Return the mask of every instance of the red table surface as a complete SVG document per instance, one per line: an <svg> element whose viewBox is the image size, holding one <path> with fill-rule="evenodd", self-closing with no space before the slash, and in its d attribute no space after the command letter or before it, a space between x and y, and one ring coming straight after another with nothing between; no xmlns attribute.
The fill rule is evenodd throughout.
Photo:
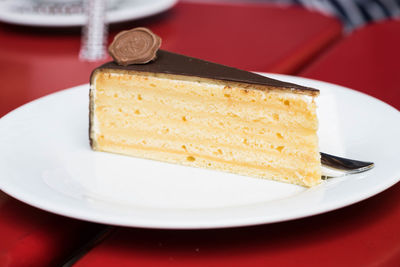
<svg viewBox="0 0 400 267"><path fill-rule="evenodd" d="M81 259L75 266L79 267L104 266L364 266L400 266L400 183L378 195L354 205L333 212L293 221L253 227L216 230L186 231L147 230L120 228ZM356 32L333 47L300 74L304 76L342 84L373 95L390 103L400 109L400 52L400 21L393 21L370 26Z"/></svg>
<svg viewBox="0 0 400 267"><path fill-rule="evenodd" d="M180 3L173 10L147 19L115 25L111 29L110 40L119 29L125 29L137 26L147 26L163 38L163 48L173 51L183 53L250 70L292 73L314 57L341 35L341 27L337 20L297 8L286 9L261 5L220 5ZM37 29L0 24L0 116L29 101L59 90L87 82L91 70L100 63L85 63L78 60L80 40L79 29ZM0 192L0 266L54 266L69 256L82 243L102 229L102 225L94 224L50 214L22 203Z"/></svg>
<svg viewBox="0 0 400 267"><path fill-rule="evenodd" d="M345 38L320 55L320 56L299 74L304 77L312 78L334 83L348 87L373 96L393 106L399 110L400 108L400 18L370 25L354 32L349 38Z"/></svg>
<svg viewBox="0 0 400 267"><path fill-rule="evenodd" d="M104 226L96 224L86 223L77 220L66 218L33 208L14 199L0 191L0 266L59 266L68 257L73 256L78 247L92 239Z"/></svg>

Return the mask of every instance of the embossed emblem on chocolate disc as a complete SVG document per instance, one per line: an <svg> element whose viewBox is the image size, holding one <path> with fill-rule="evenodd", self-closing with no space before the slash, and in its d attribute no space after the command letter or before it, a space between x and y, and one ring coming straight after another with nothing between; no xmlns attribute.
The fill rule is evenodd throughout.
<svg viewBox="0 0 400 267"><path fill-rule="evenodd" d="M110 54L113 58L115 62L119 64L124 66L132 64L144 64L149 62L154 59L155 59L157 50L158 50L161 44L161 38L146 28L139 27L127 31L123 31L117 34L108 49Z"/></svg>

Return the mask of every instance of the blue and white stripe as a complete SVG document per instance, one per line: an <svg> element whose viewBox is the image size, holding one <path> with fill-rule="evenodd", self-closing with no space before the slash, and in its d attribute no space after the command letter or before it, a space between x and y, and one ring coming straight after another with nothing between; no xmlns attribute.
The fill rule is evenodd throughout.
<svg viewBox="0 0 400 267"><path fill-rule="evenodd" d="M287 2L304 6L309 9L336 16L343 22L343 23L348 31L361 26L372 21L378 21L387 18L391 18L400 17L400 0L292 0Z"/></svg>

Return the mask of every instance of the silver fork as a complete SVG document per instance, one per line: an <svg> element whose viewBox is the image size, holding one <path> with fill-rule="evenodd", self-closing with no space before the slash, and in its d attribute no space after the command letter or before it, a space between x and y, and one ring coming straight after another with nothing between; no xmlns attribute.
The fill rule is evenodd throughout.
<svg viewBox="0 0 400 267"><path fill-rule="evenodd" d="M367 162L350 159L340 157L321 152L320 151L321 159L321 163L323 167L322 178L325 179L344 176L345 175L359 173L367 171L374 167L374 162Z"/></svg>

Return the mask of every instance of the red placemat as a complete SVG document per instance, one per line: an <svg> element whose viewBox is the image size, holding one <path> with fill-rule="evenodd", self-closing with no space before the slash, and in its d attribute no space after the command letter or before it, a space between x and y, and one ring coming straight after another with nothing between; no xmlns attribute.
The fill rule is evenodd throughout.
<svg viewBox="0 0 400 267"><path fill-rule="evenodd" d="M166 20L150 24L151 28L164 39L163 48L169 50L230 66L252 71L271 72L290 74L296 71L334 41L340 38L342 29L341 24L336 19L329 17L294 6L281 6L261 4L247 4L239 3L234 5L224 4L181 4L167 14Z"/></svg>
<svg viewBox="0 0 400 267"><path fill-rule="evenodd" d="M55 215L33 208L10 197L0 191L0 266L28 266L33 267L60 266L68 257L73 255L78 247L87 242L106 226L88 223Z"/></svg>
<svg viewBox="0 0 400 267"><path fill-rule="evenodd" d="M312 78L334 83L348 87L373 96L399 109L400 109L400 54L399 50L400 44L400 20L391 20L369 25L356 31L350 36L342 40L330 49L326 51L317 59L300 73L300 75L308 78Z"/></svg>

